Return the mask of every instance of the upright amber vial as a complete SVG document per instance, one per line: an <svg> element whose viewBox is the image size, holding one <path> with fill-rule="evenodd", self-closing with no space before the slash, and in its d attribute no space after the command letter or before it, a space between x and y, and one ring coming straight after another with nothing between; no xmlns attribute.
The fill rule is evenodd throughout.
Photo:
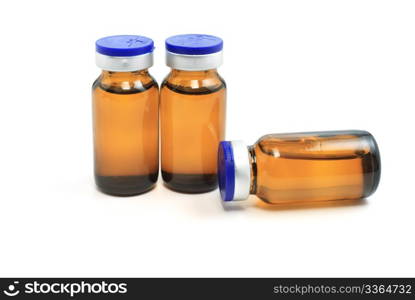
<svg viewBox="0 0 415 300"><path fill-rule="evenodd" d="M225 131L226 88L224 80L220 77L216 69L221 64L223 43L221 39L213 36L192 34L175 36L166 39L167 56L167 63L172 69L162 84L161 90L160 107L161 141L161 166L163 179L167 187L180 192L193 193L198 193L211 191L217 187L217 148L220 141L224 139Z"/></svg>
<svg viewBox="0 0 415 300"><path fill-rule="evenodd" d="M94 83L92 88L93 108L95 175L96 184L101 191L108 194L124 196L139 194L147 191L155 185L158 175L158 85L149 73L148 68L152 66L154 45L151 39L140 36L113 36L100 39L96 43L96 58L97 64L103 71Z"/></svg>
<svg viewBox="0 0 415 300"><path fill-rule="evenodd" d="M371 134L365 131L334 131L330 132L319 132L265 135L252 146L246 147L241 141L221 142L219 149L219 179L222 199L226 201L241 200L248 198L249 194L254 194L264 201L271 204L356 199L367 197L374 193L379 183L381 170L379 151L375 140Z"/></svg>

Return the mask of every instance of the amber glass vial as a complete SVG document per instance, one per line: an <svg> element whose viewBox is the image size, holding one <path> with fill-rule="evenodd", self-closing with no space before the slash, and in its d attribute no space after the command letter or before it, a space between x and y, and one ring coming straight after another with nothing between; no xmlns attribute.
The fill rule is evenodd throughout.
<svg viewBox="0 0 415 300"><path fill-rule="evenodd" d="M162 176L166 186L173 190L188 193L199 193L211 191L217 187L217 151L219 142L224 139L225 131L226 88L224 80L220 77L216 69L221 64L223 43L221 39L213 36L192 34L175 36L166 39L167 56L167 63L172 69L163 82L161 87L160 108L161 142L161 162Z"/></svg>
<svg viewBox="0 0 415 300"><path fill-rule="evenodd" d="M371 134L365 131L337 131L264 135L254 145L247 147L241 141L221 142L218 155L219 179L222 199L226 201L241 200L248 198L249 194L254 194L264 201L271 204L313 202L347 199L351 200L367 197L374 193L379 183L381 169L379 152L376 141Z"/></svg>
<svg viewBox="0 0 415 300"><path fill-rule="evenodd" d="M148 68L152 66L154 45L151 39L140 36L112 36L101 39L96 42L96 58L97 64L103 71L93 85L92 90L94 142L95 174L96 184L101 191L108 194L122 196L136 195L150 190L156 183L158 176L159 159L158 154L158 85L149 73Z"/></svg>

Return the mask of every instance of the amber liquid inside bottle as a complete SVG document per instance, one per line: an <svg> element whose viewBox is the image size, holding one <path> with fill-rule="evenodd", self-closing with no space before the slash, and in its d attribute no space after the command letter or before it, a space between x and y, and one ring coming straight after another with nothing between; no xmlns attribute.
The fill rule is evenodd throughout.
<svg viewBox="0 0 415 300"><path fill-rule="evenodd" d="M225 132L226 87L224 81L218 74L216 70L196 71L186 71L172 70L163 83L161 88L160 113L161 135L161 165L163 179L167 187L177 191L189 193L198 193L210 191L217 187L217 150L219 142L224 138Z"/></svg>
<svg viewBox="0 0 415 300"><path fill-rule="evenodd" d="M266 202L274 204L283 203L323 201L347 199L357 199L370 196L376 189L380 178L380 159L378 149L375 141L369 133L364 131L339 131L339 132L284 134L267 135L261 138L254 146L250 147L251 159L251 192Z"/></svg>
<svg viewBox="0 0 415 300"><path fill-rule="evenodd" d="M152 188L157 180L158 172L158 86L154 79L150 76L147 70L131 72L115 72L103 71L100 77L94 82L92 92L93 100L95 175L96 183L99 189L108 194L123 196L133 195L142 193Z"/></svg>

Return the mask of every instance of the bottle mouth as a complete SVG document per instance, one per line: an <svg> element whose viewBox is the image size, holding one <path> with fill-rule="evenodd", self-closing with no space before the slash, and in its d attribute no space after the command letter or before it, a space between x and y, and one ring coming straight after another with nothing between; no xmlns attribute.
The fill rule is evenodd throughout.
<svg viewBox="0 0 415 300"><path fill-rule="evenodd" d="M246 145L241 141L223 141L219 143L218 156L218 179L220 192L222 200L226 202L238 200L244 200L248 198L250 190L250 169L249 154Z"/></svg>
<svg viewBox="0 0 415 300"><path fill-rule="evenodd" d="M232 144L227 141L223 141L219 143L218 156L218 178L219 186L221 197L223 201L232 201L234 196L235 180L235 170L233 153Z"/></svg>

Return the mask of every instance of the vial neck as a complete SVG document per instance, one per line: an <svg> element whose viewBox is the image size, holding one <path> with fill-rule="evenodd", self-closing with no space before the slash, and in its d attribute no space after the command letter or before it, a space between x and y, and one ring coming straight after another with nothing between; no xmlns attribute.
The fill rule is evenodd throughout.
<svg viewBox="0 0 415 300"><path fill-rule="evenodd" d="M128 81L132 79L136 79L142 77L148 77L149 75L148 69L144 69L142 70L133 71L127 72L116 72L112 71L102 70L101 76L101 80L107 81L117 82Z"/></svg>
<svg viewBox="0 0 415 300"><path fill-rule="evenodd" d="M218 74L217 69L202 70L196 71L190 71L174 69L171 69L171 71L170 76L175 77L181 77L185 79L186 78L194 80L197 79L203 79L207 77L213 77L218 76Z"/></svg>
<svg viewBox="0 0 415 300"><path fill-rule="evenodd" d="M250 165L250 194L256 194L257 186L257 172L256 155L255 150L253 146L249 146L248 149Z"/></svg>

